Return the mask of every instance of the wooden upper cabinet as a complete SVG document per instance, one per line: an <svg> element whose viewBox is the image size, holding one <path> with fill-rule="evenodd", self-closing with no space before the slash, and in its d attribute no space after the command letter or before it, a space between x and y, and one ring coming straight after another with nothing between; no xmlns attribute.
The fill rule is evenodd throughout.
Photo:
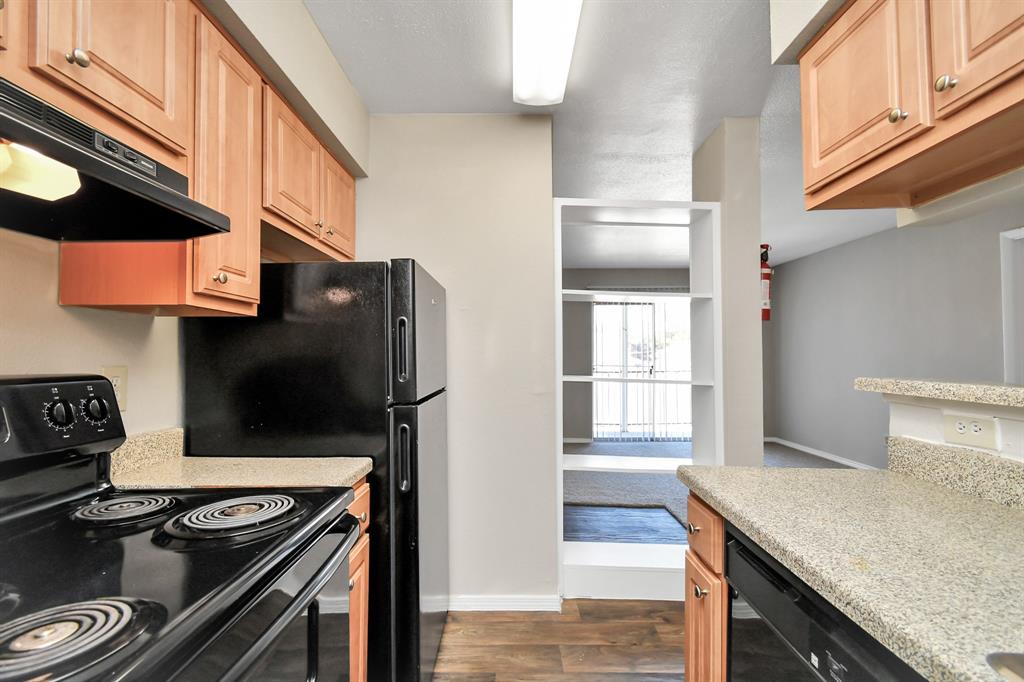
<svg viewBox="0 0 1024 682"><path fill-rule="evenodd" d="M323 163L322 167L323 175L322 197L323 209L323 227L322 238L349 257L355 257L355 180L326 150L322 150Z"/></svg>
<svg viewBox="0 0 1024 682"><path fill-rule="evenodd" d="M6 39L7 37L8 31L7 27L9 10L4 7L0 7L0 50L5 50L7 43Z"/></svg>
<svg viewBox="0 0 1024 682"><path fill-rule="evenodd" d="M350 555L349 562L350 577L349 589L350 619L349 629L350 663L350 679L354 682L366 682L367 676L368 641L368 611L369 549L370 537L364 534L357 542Z"/></svg>
<svg viewBox="0 0 1024 682"><path fill-rule="evenodd" d="M932 63L935 115L945 117L1024 71L1024 0L930 0ZM1018 99L1024 99L1024 84L1020 84Z"/></svg>
<svg viewBox="0 0 1024 682"><path fill-rule="evenodd" d="M304 124L269 86L264 85L264 171L263 206L298 227L315 236L320 237L320 184L321 148L318 141Z"/></svg>
<svg viewBox="0 0 1024 682"><path fill-rule="evenodd" d="M925 0L856 0L800 58L804 138L804 179L807 190L812 191L826 182L926 129L931 123L929 92L927 88L927 24Z"/></svg>
<svg viewBox="0 0 1024 682"><path fill-rule="evenodd" d="M189 145L191 114L189 96L193 78L189 68L189 1L182 0L33 0L34 33L30 37L29 62L31 68L80 94L101 107L128 121L166 146L180 153L185 153Z"/></svg>
<svg viewBox="0 0 1024 682"><path fill-rule="evenodd" d="M234 47L205 17L199 16L197 35L197 69L194 195L197 200L227 215L231 222L230 233L194 240L193 288L195 292L259 301L260 247L262 82L259 74Z"/></svg>
<svg viewBox="0 0 1024 682"><path fill-rule="evenodd" d="M724 578L717 575L703 563L690 549L685 552L685 593L686 597L684 633L684 647L686 678L687 682L725 682L728 627L728 589Z"/></svg>

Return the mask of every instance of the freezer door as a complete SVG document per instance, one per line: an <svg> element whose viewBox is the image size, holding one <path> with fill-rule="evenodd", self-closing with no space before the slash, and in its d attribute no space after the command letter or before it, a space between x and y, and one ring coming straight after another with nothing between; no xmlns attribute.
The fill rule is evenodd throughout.
<svg viewBox="0 0 1024 682"><path fill-rule="evenodd" d="M391 262L392 392L392 399L395 404L414 404L446 387L446 332L445 289L412 259L396 259Z"/></svg>
<svg viewBox="0 0 1024 682"><path fill-rule="evenodd" d="M397 666L397 680L431 680L448 610L449 594L447 421L446 394L442 392L418 406L397 406L392 409L392 430L394 524L396 609L395 614Z"/></svg>

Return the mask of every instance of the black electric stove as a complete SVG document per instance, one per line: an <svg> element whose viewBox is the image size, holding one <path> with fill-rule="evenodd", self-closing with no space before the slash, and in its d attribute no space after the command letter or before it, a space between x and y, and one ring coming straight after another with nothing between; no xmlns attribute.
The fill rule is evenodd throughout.
<svg viewBox="0 0 1024 682"><path fill-rule="evenodd" d="M0 680L235 680L348 679L347 555L359 535L358 523L344 511L354 497L350 489L213 489L115 490L108 479L110 452L126 440L111 385L102 377L0 377Z"/></svg>

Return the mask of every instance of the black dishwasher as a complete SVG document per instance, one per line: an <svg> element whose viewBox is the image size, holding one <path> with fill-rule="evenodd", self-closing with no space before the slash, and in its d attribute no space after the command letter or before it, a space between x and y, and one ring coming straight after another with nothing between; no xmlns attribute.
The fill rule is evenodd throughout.
<svg viewBox="0 0 1024 682"><path fill-rule="evenodd" d="M726 526L726 578L730 587L729 658L729 678L731 682L823 680L827 682L874 682L921 681L925 679L779 563L727 521Z"/></svg>

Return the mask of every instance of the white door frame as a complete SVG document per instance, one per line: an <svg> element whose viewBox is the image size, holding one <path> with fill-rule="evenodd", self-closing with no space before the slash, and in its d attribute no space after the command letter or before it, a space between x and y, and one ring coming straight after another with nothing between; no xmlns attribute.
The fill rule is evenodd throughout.
<svg viewBox="0 0 1024 682"><path fill-rule="evenodd" d="M553 269L553 301L555 309L554 342L555 360L554 385L556 429L553 447L556 490L556 511L558 578L559 596L565 596L565 550L563 518L564 495L563 482L564 471L563 452L563 323L562 307L563 301L562 258L562 213L564 207L587 207L635 209L695 209L708 212L713 216L710 249L712 254L711 287L714 309L713 344L715 348L714 356L713 383L715 393L714 408L714 458L720 464L723 460L723 408L721 395L723 378L721 308L721 279L719 217L720 205L716 202L698 202L643 200L609 200L574 198L554 198L553 203L554 258Z"/></svg>

